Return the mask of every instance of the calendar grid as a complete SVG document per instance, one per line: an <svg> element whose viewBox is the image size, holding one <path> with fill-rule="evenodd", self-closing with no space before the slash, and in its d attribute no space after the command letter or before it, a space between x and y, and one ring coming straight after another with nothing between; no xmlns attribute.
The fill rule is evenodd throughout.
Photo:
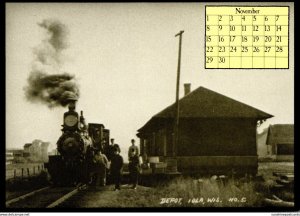
<svg viewBox="0 0 300 216"><path fill-rule="evenodd" d="M288 51L289 47L288 32L289 24L288 20L289 16L289 7L266 7L262 6L254 7L250 7L254 10L261 11L262 14L240 15L233 14L229 11L235 8L232 6L218 7L216 10L214 6L206 6L205 21L206 28L205 49L205 68L288 68L289 58ZM274 11L278 12L278 8L280 9L279 13L274 14ZM214 9L218 13L213 13Z"/></svg>

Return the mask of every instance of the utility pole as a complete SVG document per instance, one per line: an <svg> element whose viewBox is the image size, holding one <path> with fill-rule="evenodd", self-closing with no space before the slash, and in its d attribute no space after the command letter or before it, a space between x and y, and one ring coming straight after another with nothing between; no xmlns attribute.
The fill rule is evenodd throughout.
<svg viewBox="0 0 300 216"><path fill-rule="evenodd" d="M180 32L175 35L175 37L179 36L179 48L178 59L177 76L176 93L176 116L174 128L174 140L175 142L173 144L173 156L177 156L177 149L179 138L178 134L179 132L179 92L180 78L180 74L181 56L181 49L182 39L182 35L184 32L182 29Z"/></svg>

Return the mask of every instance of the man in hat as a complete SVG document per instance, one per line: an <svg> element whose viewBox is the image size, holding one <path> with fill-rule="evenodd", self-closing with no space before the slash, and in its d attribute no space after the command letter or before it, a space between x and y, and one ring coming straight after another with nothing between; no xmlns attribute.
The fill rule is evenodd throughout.
<svg viewBox="0 0 300 216"><path fill-rule="evenodd" d="M106 155L110 165L111 167L112 158L114 155L114 147L116 144L114 143L114 139L112 138L110 139L111 143L107 145L106 144L105 153ZM111 171L109 168L108 172L107 179L110 184L113 181Z"/></svg>
<svg viewBox="0 0 300 216"><path fill-rule="evenodd" d="M139 150L137 146L135 145L135 141L136 140L132 139L131 140L132 145L129 147L128 152L128 158L129 162L128 166L130 177L130 179L132 183L132 188L135 189L138 183L138 176L140 168L139 155Z"/></svg>
<svg viewBox="0 0 300 216"><path fill-rule="evenodd" d="M114 154L112 155L111 162L110 171L112 179L115 185L115 189L114 190L116 191L121 189L120 187L122 174L123 162L123 158L120 154L120 152L118 148L116 147L113 148Z"/></svg>
<svg viewBox="0 0 300 216"><path fill-rule="evenodd" d="M107 146L106 153L107 157L110 162L111 160L111 159L114 154L114 147L115 143L114 145L114 140L112 137L110 141L112 142Z"/></svg>
<svg viewBox="0 0 300 216"><path fill-rule="evenodd" d="M132 185L132 189L136 189L138 182L138 177L140 169L140 167L139 156L133 151L137 151L136 150L132 148L131 150L133 155L130 160L128 166L130 178Z"/></svg>
<svg viewBox="0 0 300 216"><path fill-rule="evenodd" d="M136 140L132 139L131 140L132 145L129 147L128 152L128 158L129 162L131 161L132 157L136 156L135 155L139 156L139 151L138 146L135 145L135 141Z"/></svg>

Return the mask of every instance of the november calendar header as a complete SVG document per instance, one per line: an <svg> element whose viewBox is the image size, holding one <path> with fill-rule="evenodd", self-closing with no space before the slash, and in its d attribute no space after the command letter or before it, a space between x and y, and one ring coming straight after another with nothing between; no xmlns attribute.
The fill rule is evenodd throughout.
<svg viewBox="0 0 300 216"><path fill-rule="evenodd" d="M274 11L276 11L276 15L288 15L288 6L284 7L267 7L265 6L251 7L223 6L206 6L206 12L210 14L211 15L265 15L274 15Z"/></svg>

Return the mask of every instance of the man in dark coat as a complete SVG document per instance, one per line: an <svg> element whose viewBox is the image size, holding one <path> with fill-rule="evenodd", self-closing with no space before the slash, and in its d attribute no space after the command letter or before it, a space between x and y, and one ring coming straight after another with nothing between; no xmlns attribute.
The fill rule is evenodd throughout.
<svg viewBox="0 0 300 216"><path fill-rule="evenodd" d="M114 154L111 159L111 163L110 170L112 180L115 184L115 191L120 190L121 179L122 175L123 161L123 159L118 148L116 147L114 147Z"/></svg>
<svg viewBox="0 0 300 216"><path fill-rule="evenodd" d="M131 181L133 185L132 184L132 189L136 189L138 182L138 178L140 167L139 158L137 154L133 153L128 165L129 172ZM136 151L133 149L131 149L131 151Z"/></svg>
<svg viewBox="0 0 300 216"><path fill-rule="evenodd" d="M92 185L95 184L95 164L94 160L95 152L95 148L91 147L93 146L88 146L87 149L86 153L87 161L88 177L87 182Z"/></svg>
<svg viewBox="0 0 300 216"><path fill-rule="evenodd" d="M114 147L115 143L114 145L114 139L112 138L111 140L111 144L108 145L105 151L107 157L110 162L114 154Z"/></svg>

